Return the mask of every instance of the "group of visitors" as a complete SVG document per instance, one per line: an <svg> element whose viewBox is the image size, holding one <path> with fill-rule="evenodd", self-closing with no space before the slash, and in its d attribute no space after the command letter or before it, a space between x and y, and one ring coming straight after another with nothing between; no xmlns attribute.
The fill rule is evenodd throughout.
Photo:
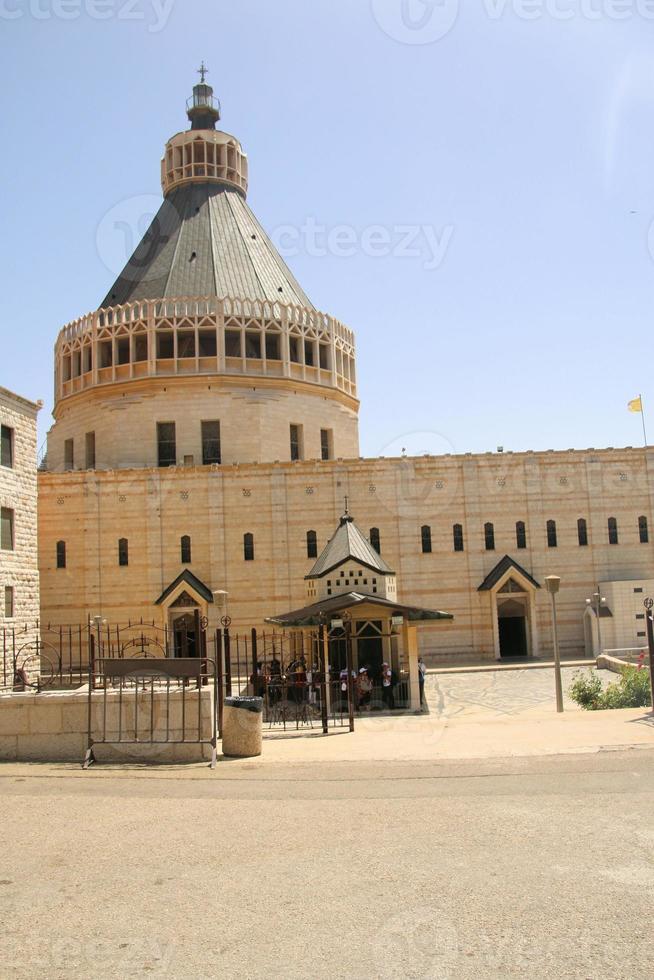
<svg viewBox="0 0 654 980"><path fill-rule="evenodd" d="M375 685L374 680L369 667L361 667L358 672L353 669L352 674L353 689L355 705L358 711L367 711L371 710ZM395 710L395 699L394 690L397 684L397 676L388 662L383 662L381 669L380 679L381 683L382 703L389 710ZM346 666L340 673L340 690L342 695L347 696L348 684L348 670Z"/></svg>

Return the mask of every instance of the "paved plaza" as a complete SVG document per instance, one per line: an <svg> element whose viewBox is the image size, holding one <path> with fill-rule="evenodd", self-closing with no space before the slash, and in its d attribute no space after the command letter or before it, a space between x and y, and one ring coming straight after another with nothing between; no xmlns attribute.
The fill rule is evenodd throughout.
<svg viewBox="0 0 654 980"><path fill-rule="evenodd" d="M0 944L0 974L21 980L143 977L204 978L231 976L265 980L341 977L476 980L480 978L631 978L651 974L651 945L647 924L654 897L653 860L654 750L480 762L289 765L221 764L216 775L205 768L142 770L100 769L85 774L73 767L0 766L0 818L8 833L0 873L0 901L6 929Z"/></svg>

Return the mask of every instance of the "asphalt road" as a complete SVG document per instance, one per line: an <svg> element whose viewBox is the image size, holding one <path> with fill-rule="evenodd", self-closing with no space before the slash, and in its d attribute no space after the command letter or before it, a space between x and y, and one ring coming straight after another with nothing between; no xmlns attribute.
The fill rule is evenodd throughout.
<svg viewBox="0 0 654 980"><path fill-rule="evenodd" d="M23 978L141 977L352 978L630 978L651 975L650 916L654 901L654 749L573 756L449 763L274 765L258 770L248 763L221 763L215 774L204 768L141 771L100 768L85 774L73 767L0 766L0 816L4 833L0 864L0 976Z"/></svg>

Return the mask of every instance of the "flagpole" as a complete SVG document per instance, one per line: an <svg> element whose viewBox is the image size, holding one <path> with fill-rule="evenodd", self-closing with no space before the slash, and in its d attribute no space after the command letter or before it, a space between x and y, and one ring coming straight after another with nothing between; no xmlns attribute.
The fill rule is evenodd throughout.
<svg viewBox="0 0 654 980"><path fill-rule="evenodd" d="M641 393L640 397L642 422L643 425L644 443L646 449L648 445L646 426L643 398Z"/></svg>

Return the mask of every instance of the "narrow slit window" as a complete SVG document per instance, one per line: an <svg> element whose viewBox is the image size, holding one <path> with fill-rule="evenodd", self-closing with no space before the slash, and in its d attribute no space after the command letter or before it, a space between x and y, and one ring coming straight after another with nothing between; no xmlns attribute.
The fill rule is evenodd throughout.
<svg viewBox="0 0 654 980"><path fill-rule="evenodd" d="M551 520L547 522L547 543L549 548L556 548L558 545L558 535L556 521Z"/></svg>
<svg viewBox="0 0 654 980"><path fill-rule="evenodd" d="M422 554L432 554L432 531L430 526L424 525L421 530L421 536Z"/></svg>
<svg viewBox="0 0 654 980"><path fill-rule="evenodd" d="M177 462L176 447L176 426L174 422L159 422L157 426L158 454L158 465L163 468L175 466Z"/></svg>
<svg viewBox="0 0 654 980"><path fill-rule="evenodd" d="M302 425L290 424L290 455L291 461L298 461L303 459L303 429Z"/></svg>
<svg viewBox="0 0 654 980"><path fill-rule="evenodd" d="M119 567L127 567L129 564L129 544L127 539L123 538L118 541L118 549Z"/></svg>
<svg viewBox="0 0 654 980"><path fill-rule="evenodd" d="M58 541L56 547L56 565L57 569L65 569L67 566L67 556L66 541Z"/></svg>
<svg viewBox="0 0 654 980"><path fill-rule="evenodd" d="M516 545L519 550L523 550L527 548L527 543L526 526L524 522L521 521L516 523Z"/></svg>
<svg viewBox="0 0 654 980"><path fill-rule="evenodd" d="M619 545L618 523L616 518L612 517L608 519L608 536L610 545Z"/></svg>
<svg viewBox="0 0 654 980"><path fill-rule="evenodd" d="M333 430L321 429L321 457L323 461L327 461L333 458Z"/></svg>
<svg viewBox="0 0 654 980"><path fill-rule="evenodd" d="M377 527L370 528L370 543L373 549L381 556L381 546L380 531Z"/></svg>
<svg viewBox="0 0 654 980"><path fill-rule="evenodd" d="M649 544L649 537L648 520L646 516L641 516L638 521L639 531L639 539L641 544Z"/></svg>
<svg viewBox="0 0 654 980"><path fill-rule="evenodd" d="M95 432L88 432L85 437L85 461L87 470L94 470L96 466L96 443Z"/></svg>
<svg viewBox="0 0 654 980"><path fill-rule="evenodd" d="M15 535L14 510L3 506L0 510L0 549L6 551L13 551L15 546Z"/></svg>
<svg viewBox="0 0 654 980"><path fill-rule="evenodd" d="M307 531L307 557L311 559L316 559L318 555L317 533L313 530Z"/></svg>
<svg viewBox="0 0 654 980"><path fill-rule="evenodd" d="M203 465L219 465L221 462L221 439L220 422L216 420L202 422L202 437L203 459Z"/></svg>
<svg viewBox="0 0 654 980"><path fill-rule="evenodd" d="M254 536L250 533L246 533L244 536L244 561L249 562L254 561L255 557L254 540Z"/></svg>
<svg viewBox="0 0 654 980"><path fill-rule="evenodd" d="M453 527L453 543L454 551L458 553L464 552L464 536L463 525L459 524L455 524Z"/></svg>
<svg viewBox="0 0 654 980"><path fill-rule="evenodd" d="M15 615L15 592L13 586L5 586L4 595L4 614L6 619L12 619Z"/></svg>
<svg viewBox="0 0 654 980"><path fill-rule="evenodd" d="M181 538L181 564L191 564L192 560L192 549L191 536L186 535Z"/></svg>
<svg viewBox="0 0 654 980"><path fill-rule="evenodd" d="M588 546L589 541L588 534L588 530L587 521L584 519L579 519L577 523L578 538L578 542L580 547L584 547Z"/></svg>
<svg viewBox="0 0 654 980"><path fill-rule="evenodd" d="M486 551L495 551L495 531L493 523L486 523L484 528L485 546Z"/></svg>
<svg viewBox="0 0 654 980"><path fill-rule="evenodd" d="M67 439L64 443L64 467L66 471L72 471L74 468L74 439Z"/></svg>

